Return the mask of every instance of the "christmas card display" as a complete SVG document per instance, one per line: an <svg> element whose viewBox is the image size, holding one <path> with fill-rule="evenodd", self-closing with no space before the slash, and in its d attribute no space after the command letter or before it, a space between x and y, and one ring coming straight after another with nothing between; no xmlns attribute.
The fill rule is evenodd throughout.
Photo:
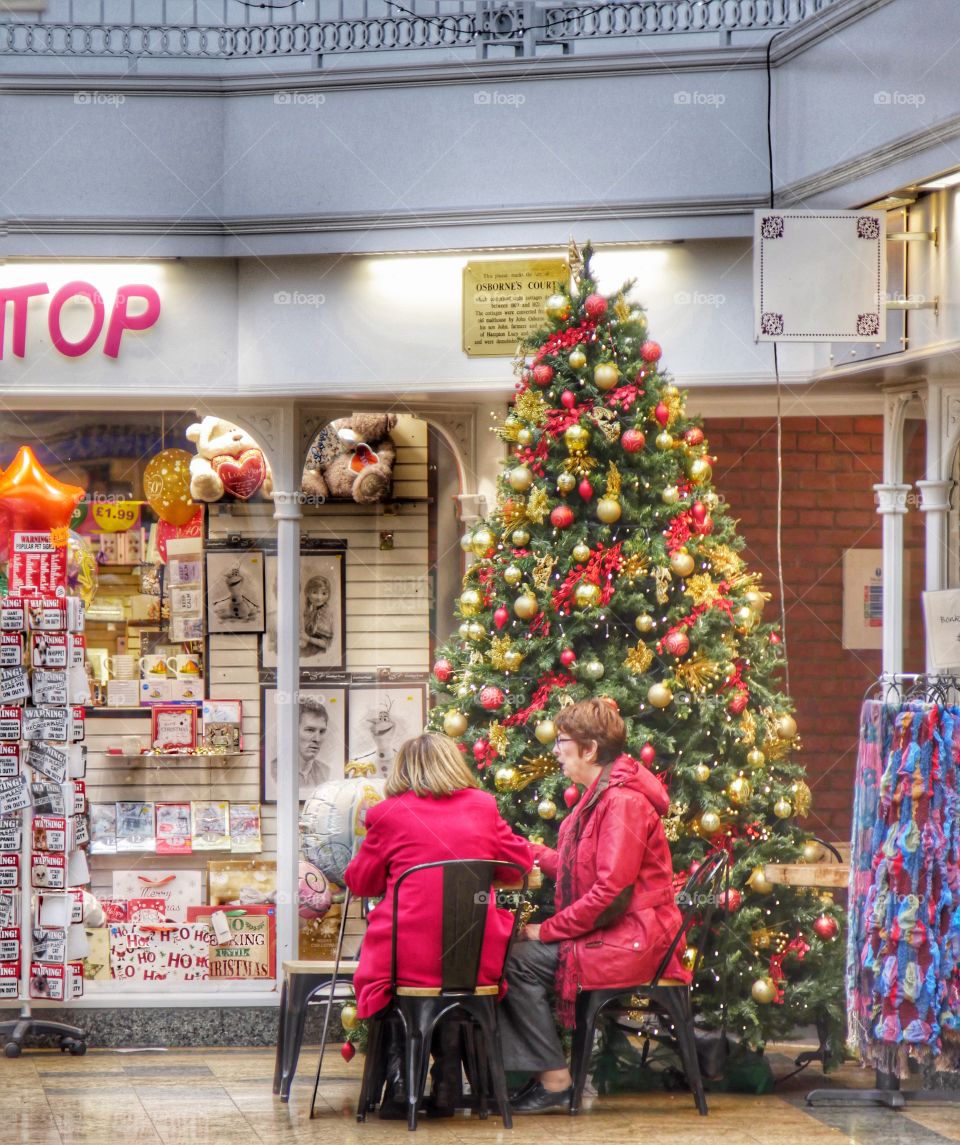
<svg viewBox="0 0 960 1145"><path fill-rule="evenodd" d="M190 907L186 915L190 921L204 923L208 926L209 950L209 975L211 979L270 979L276 976L276 952L275 948L276 910L275 905L247 905L241 909L219 911L214 906ZM221 928L225 922L228 933L217 934L217 923Z"/></svg>
<svg viewBox="0 0 960 1145"><path fill-rule="evenodd" d="M154 749L162 752L193 751L197 745L197 708L190 705L164 705L153 707L151 714L151 743Z"/></svg>
<svg viewBox="0 0 960 1145"><path fill-rule="evenodd" d="M258 853L262 851L261 818L260 804L256 802L239 802L231 801L229 805L230 849L233 853Z"/></svg>
<svg viewBox="0 0 960 1145"><path fill-rule="evenodd" d="M154 804L136 801L117 801L116 806L116 853L141 852L153 852L155 847L155 827Z"/></svg>
<svg viewBox="0 0 960 1145"><path fill-rule="evenodd" d="M229 803L225 801L200 800L191 802L192 844L194 851L229 850L230 846L229 815Z"/></svg>
<svg viewBox="0 0 960 1145"><path fill-rule="evenodd" d="M90 853L98 855L135 852L165 855L190 854L196 851L231 851L235 853L258 853L262 850L261 805L257 802L240 802L199 800L190 802L121 802L105 804L91 803L89 817Z"/></svg>
<svg viewBox="0 0 960 1145"><path fill-rule="evenodd" d="M156 854L190 854L192 850L192 832L190 803L156 803Z"/></svg>

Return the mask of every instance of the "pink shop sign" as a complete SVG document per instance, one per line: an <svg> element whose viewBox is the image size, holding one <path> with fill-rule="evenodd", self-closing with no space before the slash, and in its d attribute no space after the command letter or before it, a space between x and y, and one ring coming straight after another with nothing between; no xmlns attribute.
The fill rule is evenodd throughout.
<svg viewBox="0 0 960 1145"><path fill-rule="evenodd" d="M131 284L120 286L112 300L108 314L105 298L93 284L80 280L74 280L60 287L50 298L47 313L47 323L52 344L62 354L68 357L82 357L95 346L106 327L102 348L103 356L118 358L123 334L127 331L144 331L155 325L159 319L161 307L159 295L153 287L145 284ZM49 295L50 291L46 282L35 282L17 286L0 286L0 361L4 355L7 317L12 314L12 349L15 357L25 358L28 343L27 320L31 300ZM63 328L61 318L64 307L76 299L85 299L88 304L89 318L86 330L78 336L68 337Z"/></svg>

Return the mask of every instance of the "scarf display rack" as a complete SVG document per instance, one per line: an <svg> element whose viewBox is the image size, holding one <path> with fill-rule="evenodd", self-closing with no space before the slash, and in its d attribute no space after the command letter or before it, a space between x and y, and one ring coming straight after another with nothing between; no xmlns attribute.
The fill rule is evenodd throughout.
<svg viewBox="0 0 960 1145"><path fill-rule="evenodd" d="M902 1090L899 1084L913 1062L939 1072L960 1070L960 676L899 674L882 676L867 692L862 706L851 846L846 989L850 1044L863 1063L876 1069L876 1088L851 1090L819 1089L807 1095L807 1104L878 1104L897 1109L914 1102L960 1102L960 1091L941 1089Z"/></svg>

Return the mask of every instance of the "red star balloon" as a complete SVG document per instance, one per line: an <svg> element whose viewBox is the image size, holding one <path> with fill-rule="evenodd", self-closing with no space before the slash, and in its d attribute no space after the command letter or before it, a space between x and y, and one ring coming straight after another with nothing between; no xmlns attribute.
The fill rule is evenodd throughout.
<svg viewBox="0 0 960 1145"><path fill-rule="evenodd" d="M85 491L80 487L63 483L44 470L29 447L22 446L8 468L0 476L0 513L9 513L9 527L11 532L34 531L62 531L63 543L66 543L66 531L75 508Z"/></svg>

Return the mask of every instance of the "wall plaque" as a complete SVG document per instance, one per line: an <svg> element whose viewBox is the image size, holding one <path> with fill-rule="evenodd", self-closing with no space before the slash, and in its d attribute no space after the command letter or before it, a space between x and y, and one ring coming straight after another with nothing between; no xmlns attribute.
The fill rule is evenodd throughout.
<svg viewBox="0 0 960 1145"><path fill-rule="evenodd" d="M545 325L544 302L548 296L568 287L570 274L568 264L563 259L517 259L467 262L463 271L463 350L469 356L514 356L518 343Z"/></svg>

